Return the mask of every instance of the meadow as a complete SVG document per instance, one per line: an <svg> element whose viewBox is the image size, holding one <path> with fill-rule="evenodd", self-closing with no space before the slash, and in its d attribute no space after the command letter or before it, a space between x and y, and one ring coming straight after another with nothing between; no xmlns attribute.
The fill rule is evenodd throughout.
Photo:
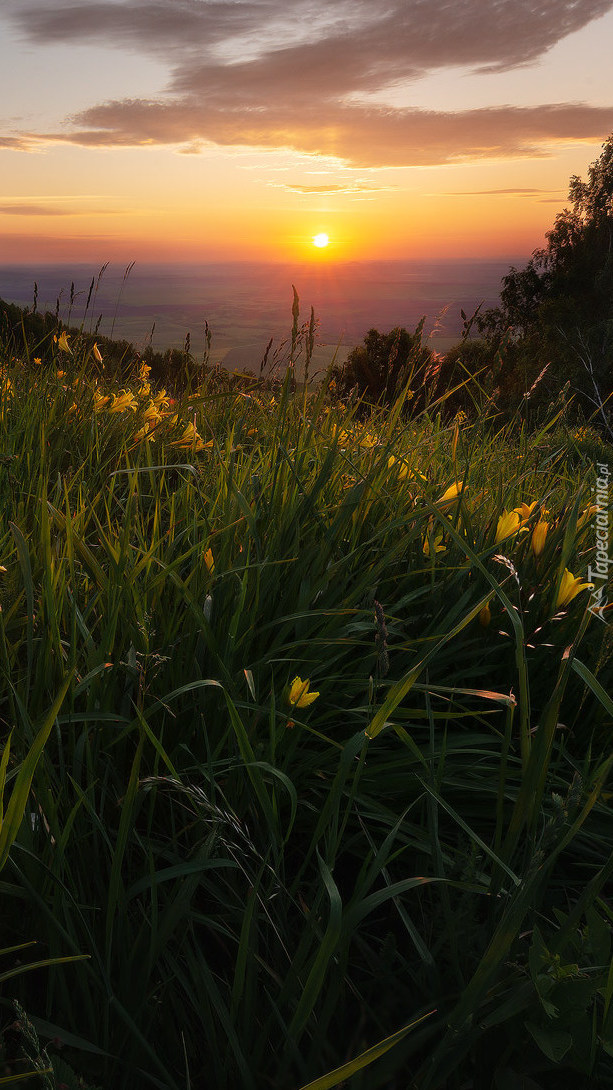
<svg viewBox="0 0 613 1090"><path fill-rule="evenodd" d="M338 399L328 378L315 389L297 385L291 368L276 382L206 370L170 397L136 357L119 383L92 337L58 328L41 343L19 349L6 328L0 353L0 762L1 1017L5 1028L0 1081L24 1086L249 1090L535 1088L612 1085L613 1049L611 730L613 639L608 611L596 616L586 574L596 548L593 488L611 453L596 430L571 423L563 400L530 427L520 413L503 421L474 381L475 415L447 413L444 396L411 413L411 383L384 409Z"/></svg>

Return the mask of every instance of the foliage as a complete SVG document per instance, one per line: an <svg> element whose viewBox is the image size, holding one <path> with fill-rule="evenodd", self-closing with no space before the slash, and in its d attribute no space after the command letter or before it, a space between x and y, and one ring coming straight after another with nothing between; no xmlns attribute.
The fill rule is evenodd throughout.
<svg viewBox="0 0 613 1090"><path fill-rule="evenodd" d="M609 409L603 407L613 388L613 134L604 143L600 158L590 166L586 182L575 176L571 178L568 197L572 207L563 210L546 236L548 245L535 251L524 270L513 268L503 280L500 306L481 315L477 323L489 336L499 340L510 327L513 332L501 380L503 396L508 403L517 404L517 396L529 388L546 363L552 365L539 395L545 405L555 390L568 381L585 414L595 414L601 425L609 426Z"/></svg>
<svg viewBox="0 0 613 1090"><path fill-rule="evenodd" d="M580 1077L603 1089L611 1083L611 913L603 894L613 870L613 816L609 800L612 628L589 612L590 590L580 589L593 549L591 447L554 418L535 431L493 419L477 380L470 392L484 412L445 423L443 401L405 419L406 388L392 404L365 414L321 390L292 392L293 374L274 393L262 382L207 374L203 385L170 402L138 360L121 391L113 374L91 375L92 346L55 333L40 364L5 347L0 385L0 565L0 719L12 739L6 770L10 790L26 783L26 757L51 708L53 716L2 877L2 926L7 945L34 936L48 958L87 958L12 977L15 993L43 1039L63 1042L62 1059L96 1086L123 1088L334 1086L350 1076L352 1090L404 1087L508 1086L514 1077L545 1089Z"/></svg>

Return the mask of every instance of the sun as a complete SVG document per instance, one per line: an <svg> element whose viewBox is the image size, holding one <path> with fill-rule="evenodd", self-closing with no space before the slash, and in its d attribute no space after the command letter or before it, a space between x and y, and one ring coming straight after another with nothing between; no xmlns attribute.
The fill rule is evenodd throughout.
<svg viewBox="0 0 613 1090"><path fill-rule="evenodd" d="M329 242L329 238L328 234L324 233L319 233L312 237L314 238L312 240L314 246L320 248L324 248L328 246Z"/></svg>

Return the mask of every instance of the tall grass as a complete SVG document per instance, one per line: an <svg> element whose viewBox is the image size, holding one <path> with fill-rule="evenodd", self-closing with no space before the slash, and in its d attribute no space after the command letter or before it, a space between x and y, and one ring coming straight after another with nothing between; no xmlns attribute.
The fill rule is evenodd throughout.
<svg viewBox="0 0 613 1090"><path fill-rule="evenodd" d="M274 388L212 379L171 406L143 372L134 375L123 412L112 385L92 378L93 346L83 339L45 344L46 363L4 356L0 418L0 563L0 716L11 741L6 783L32 782L2 879L3 946L33 938L36 958L88 957L11 981L41 1036L63 1041L66 1055L87 1080L108 1087L326 1087L350 1078L351 1088L510 1086L523 1076L542 1088L580 1077L604 1088L613 1074L611 910L606 891L613 867L613 821L606 784L611 762L611 629L588 612L589 591L557 605L565 569L584 574L593 544L589 509L593 464L559 417L530 432L517 421L445 419L444 401L411 420L404 391L394 408L365 415L330 398L324 381L316 394L293 390L293 375ZM26 757L51 707L54 722L35 768ZM320 695L308 706L288 700L297 675ZM500 518L516 509L518 525L499 541ZM542 551L535 553L533 531L539 521L549 524Z"/></svg>

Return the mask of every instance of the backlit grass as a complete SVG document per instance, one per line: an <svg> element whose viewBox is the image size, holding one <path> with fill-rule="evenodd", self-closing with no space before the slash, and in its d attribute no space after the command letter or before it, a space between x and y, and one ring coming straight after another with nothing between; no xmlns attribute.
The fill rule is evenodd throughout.
<svg viewBox="0 0 613 1090"><path fill-rule="evenodd" d="M587 566L594 549L594 456L608 453L591 434L589 450L558 414L537 430L487 417L446 419L444 400L411 419L406 389L391 410L364 412L335 400L324 381L316 394L294 389L291 374L274 386L208 374L199 388L172 400L140 365L120 389L86 341L60 335L29 359L4 351L0 392L0 714L7 750L5 801L25 782L24 818L7 836L2 885L3 948L35 939L24 959L85 958L14 977L6 997L17 995L42 1037L65 1040L64 1054L89 1083L109 1087L321 1087L411 1087L511 1086L524 1073L542 1088L577 1079L610 1085L613 1045L610 878L613 871L613 817L606 783L611 761L611 628L588 610ZM27 756L51 714L52 724L37 763Z"/></svg>

